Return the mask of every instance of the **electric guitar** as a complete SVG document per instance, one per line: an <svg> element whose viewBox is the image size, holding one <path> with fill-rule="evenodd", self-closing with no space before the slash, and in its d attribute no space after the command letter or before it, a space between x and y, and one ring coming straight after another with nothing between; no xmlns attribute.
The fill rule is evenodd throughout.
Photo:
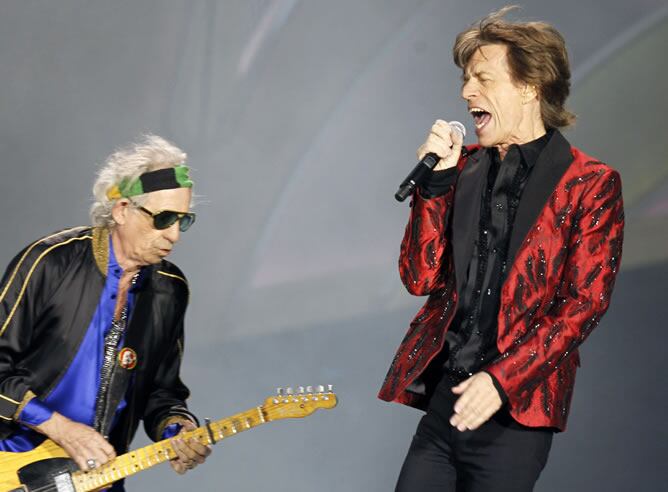
<svg viewBox="0 0 668 492"><path fill-rule="evenodd" d="M119 456L102 466L92 470L80 470L63 449L54 442L48 439L38 447L28 452L0 452L0 492L83 492L103 490L118 481L176 457L169 438ZM295 393L291 388L279 388L276 395L266 398L264 404L215 422L206 421L205 425L181 435L184 439L194 438L204 445L213 445L238 433L275 420L306 417L319 409L330 409L336 406L337 398L329 384L327 390L322 386L301 388Z"/></svg>

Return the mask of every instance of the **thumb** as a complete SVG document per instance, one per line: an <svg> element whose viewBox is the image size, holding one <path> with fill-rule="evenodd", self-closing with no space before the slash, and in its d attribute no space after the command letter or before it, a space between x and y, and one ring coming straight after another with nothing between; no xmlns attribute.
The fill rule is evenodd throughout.
<svg viewBox="0 0 668 492"><path fill-rule="evenodd" d="M461 152L462 144L463 146L464 137L461 132L451 127L451 139L453 144L452 149L454 154L459 155Z"/></svg>
<svg viewBox="0 0 668 492"><path fill-rule="evenodd" d="M456 394L461 394L468 388L470 384L471 378L469 378L462 382L458 385L452 388L452 392Z"/></svg>

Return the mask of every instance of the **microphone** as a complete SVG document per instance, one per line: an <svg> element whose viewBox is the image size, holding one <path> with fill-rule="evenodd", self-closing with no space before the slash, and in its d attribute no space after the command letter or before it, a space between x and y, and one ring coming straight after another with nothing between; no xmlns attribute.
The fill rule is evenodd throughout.
<svg viewBox="0 0 668 492"><path fill-rule="evenodd" d="M433 153L428 153L423 157L400 185L398 190L395 194L395 199L401 203L413 192L416 187L424 182L426 178L432 171L441 158L437 155ZM466 130L463 124L457 121L449 122L450 127L460 133L463 139L466 135ZM462 156L466 157L468 154L463 146L462 149Z"/></svg>

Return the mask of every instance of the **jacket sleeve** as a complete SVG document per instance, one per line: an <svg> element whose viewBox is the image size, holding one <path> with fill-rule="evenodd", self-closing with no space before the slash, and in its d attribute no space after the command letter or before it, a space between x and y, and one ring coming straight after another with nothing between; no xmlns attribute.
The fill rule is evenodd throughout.
<svg viewBox="0 0 668 492"><path fill-rule="evenodd" d="M5 421L16 420L27 404L34 396L27 383L27 376L15 370L15 365L29 349L34 335L34 324L40 312L40 305L50 294L51 287L46 281L43 274L48 257L46 249L37 242L26 248L13 259L6 271L0 285L0 420Z"/></svg>
<svg viewBox="0 0 668 492"><path fill-rule="evenodd" d="M186 400L189 396L190 392L181 380L179 375L183 352L184 341L183 320L183 315L177 325L177 336L174 343L162 359L153 381L152 389L147 401L143 417L145 430L148 436L155 441L161 440L166 427L183 419L190 420L199 425L197 418L187 409Z"/></svg>
<svg viewBox="0 0 668 492"><path fill-rule="evenodd" d="M490 365L485 370L495 377L508 395L510 402L523 400L569 356L588 336L597 325L608 308L622 254L624 215L620 176L615 170L609 170L598 178L582 201L583 211L574 222L568 245L569 255L558 291L551 308L546 315L536 319L531 324L531 329Z"/></svg>
<svg viewBox="0 0 668 492"><path fill-rule="evenodd" d="M414 295L427 295L442 288L445 284L442 266L443 256L447 246L448 240L446 235L449 212L453 200L457 169L453 168L440 172L446 174L439 184L438 189L441 194L433 197L433 186L418 190L414 193L411 205L411 212L401 245L399 260L399 272L403 283L408 291Z"/></svg>

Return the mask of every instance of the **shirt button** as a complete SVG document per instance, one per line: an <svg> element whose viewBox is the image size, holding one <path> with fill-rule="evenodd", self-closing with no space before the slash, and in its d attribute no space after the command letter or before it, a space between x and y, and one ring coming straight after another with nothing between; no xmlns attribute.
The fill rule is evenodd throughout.
<svg viewBox="0 0 668 492"><path fill-rule="evenodd" d="M112 299L116 299L117 295L115 294L111 294L110 298Z"/></svg>

